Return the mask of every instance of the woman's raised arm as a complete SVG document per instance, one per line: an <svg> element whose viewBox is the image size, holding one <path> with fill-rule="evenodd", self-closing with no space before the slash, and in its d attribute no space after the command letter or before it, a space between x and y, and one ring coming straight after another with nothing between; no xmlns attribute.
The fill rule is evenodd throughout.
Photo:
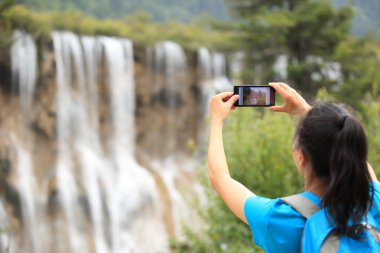
<svg viewBox="0 0 380 253"><path fill-rule="evenodd" d="M208 173L211 184L216 191L221 197L232 212L240 219L246 223L247 221L244 212L244 205L247 198L254 194L240 183L231 178L224 150L223 139L222 133L224 121L230 112L230 111L234 109L233 103L240 97L230 92L226 92L213 96L210 103L211 111L211 116L210 139L208 153Z"/></svg>

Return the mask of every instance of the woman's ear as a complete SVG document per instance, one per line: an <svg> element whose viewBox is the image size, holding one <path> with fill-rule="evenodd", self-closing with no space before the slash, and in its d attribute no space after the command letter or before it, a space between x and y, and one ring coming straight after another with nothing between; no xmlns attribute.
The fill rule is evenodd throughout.
<svg viewBox="0 0 380 253"><path fill-rule="evenodd" d="M293 151L293 158L297 168L300 173L303 174L305 173L305 169L308 167L309 163L309 162L306 156L302 150L303 149L298 148L294 148Z"/></svg>

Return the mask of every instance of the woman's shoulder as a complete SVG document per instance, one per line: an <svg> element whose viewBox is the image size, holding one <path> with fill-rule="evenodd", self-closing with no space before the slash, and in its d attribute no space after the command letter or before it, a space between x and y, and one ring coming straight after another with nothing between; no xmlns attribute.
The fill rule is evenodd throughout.
<svg viewBox="0 0 380 253"><path fill-rule="evenodd" d="M278 213L291 215L298 214L295 216L299 216L299 213L290 206L280 198L269 198L261 196L256 195L252 195L246 200L244 208L246 212L251 212L265 214L266 216ZM319 206L321 205L321 201L319 197L314 194L310 192L303 192L298 194L307 198Z"/></svg>
<svg viewBox="0 0 380 253"><path fill-rule="evenodd" d="M380 213L380 184L377 182L374 181L371 183L373 187L373 202L371 210L372 214L374 212Z"/></svg>
<svg viewBox="0 0 380 253"><path fill-rule="evenodd" d="M289 227L293 226L299 229L303 227L305 223L305 219L294 209L286 203L280 198L268 198L260 196L250 196L246 201L244 208L246 217L250 225L254 227L265 227L265 231L268 229L273 229L277 230L276 227L280 230L285 227ZM302 193L300 194L308 196L308 193ZM316 200L318 204L319 199Z"/></svg>
<svg viewBox="0 0 380 253"><path fill-rule="evenodd" d="M279 198L272 199L260 196L252 196L247 199L245 206L245 213L251 229L255 243L264 248L268 252L295 252L299 251L299 247L305 220L298 212Z"/></svg>

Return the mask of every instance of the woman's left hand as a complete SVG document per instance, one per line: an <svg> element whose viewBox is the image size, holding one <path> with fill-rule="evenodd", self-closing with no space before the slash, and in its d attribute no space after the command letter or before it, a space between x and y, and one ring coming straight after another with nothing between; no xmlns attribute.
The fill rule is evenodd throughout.
<svg viewBox="0 0 380 253"><path fill-rule="evenodd" d="M212 97L211 100L210 104L211 118L212 121L216 120L217 121L221 121L223 122L227 117L230 112L230 111L235 109L234 104L239 98L239 95L234 95L234 93L232 92L223 92Z"/></svg>

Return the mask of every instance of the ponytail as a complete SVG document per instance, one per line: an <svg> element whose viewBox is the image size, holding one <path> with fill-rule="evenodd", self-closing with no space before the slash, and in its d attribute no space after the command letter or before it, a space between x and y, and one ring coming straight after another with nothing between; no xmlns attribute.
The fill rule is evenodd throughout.
<svg viewBox="0 0 380 253"><path fill-rule="evenodd" d="M322 205L326 210L330 219L335 224L337 234L358 238L362 229L361 222L368 212L373 200L373 188L367 164L367 142L363 127L358 121L338 105L330 103L325 103L314 106L300 123L296 133L299 144L305 155L309 157L315 176L325 179L328 183L324 197L322 199Z"/></svg>

